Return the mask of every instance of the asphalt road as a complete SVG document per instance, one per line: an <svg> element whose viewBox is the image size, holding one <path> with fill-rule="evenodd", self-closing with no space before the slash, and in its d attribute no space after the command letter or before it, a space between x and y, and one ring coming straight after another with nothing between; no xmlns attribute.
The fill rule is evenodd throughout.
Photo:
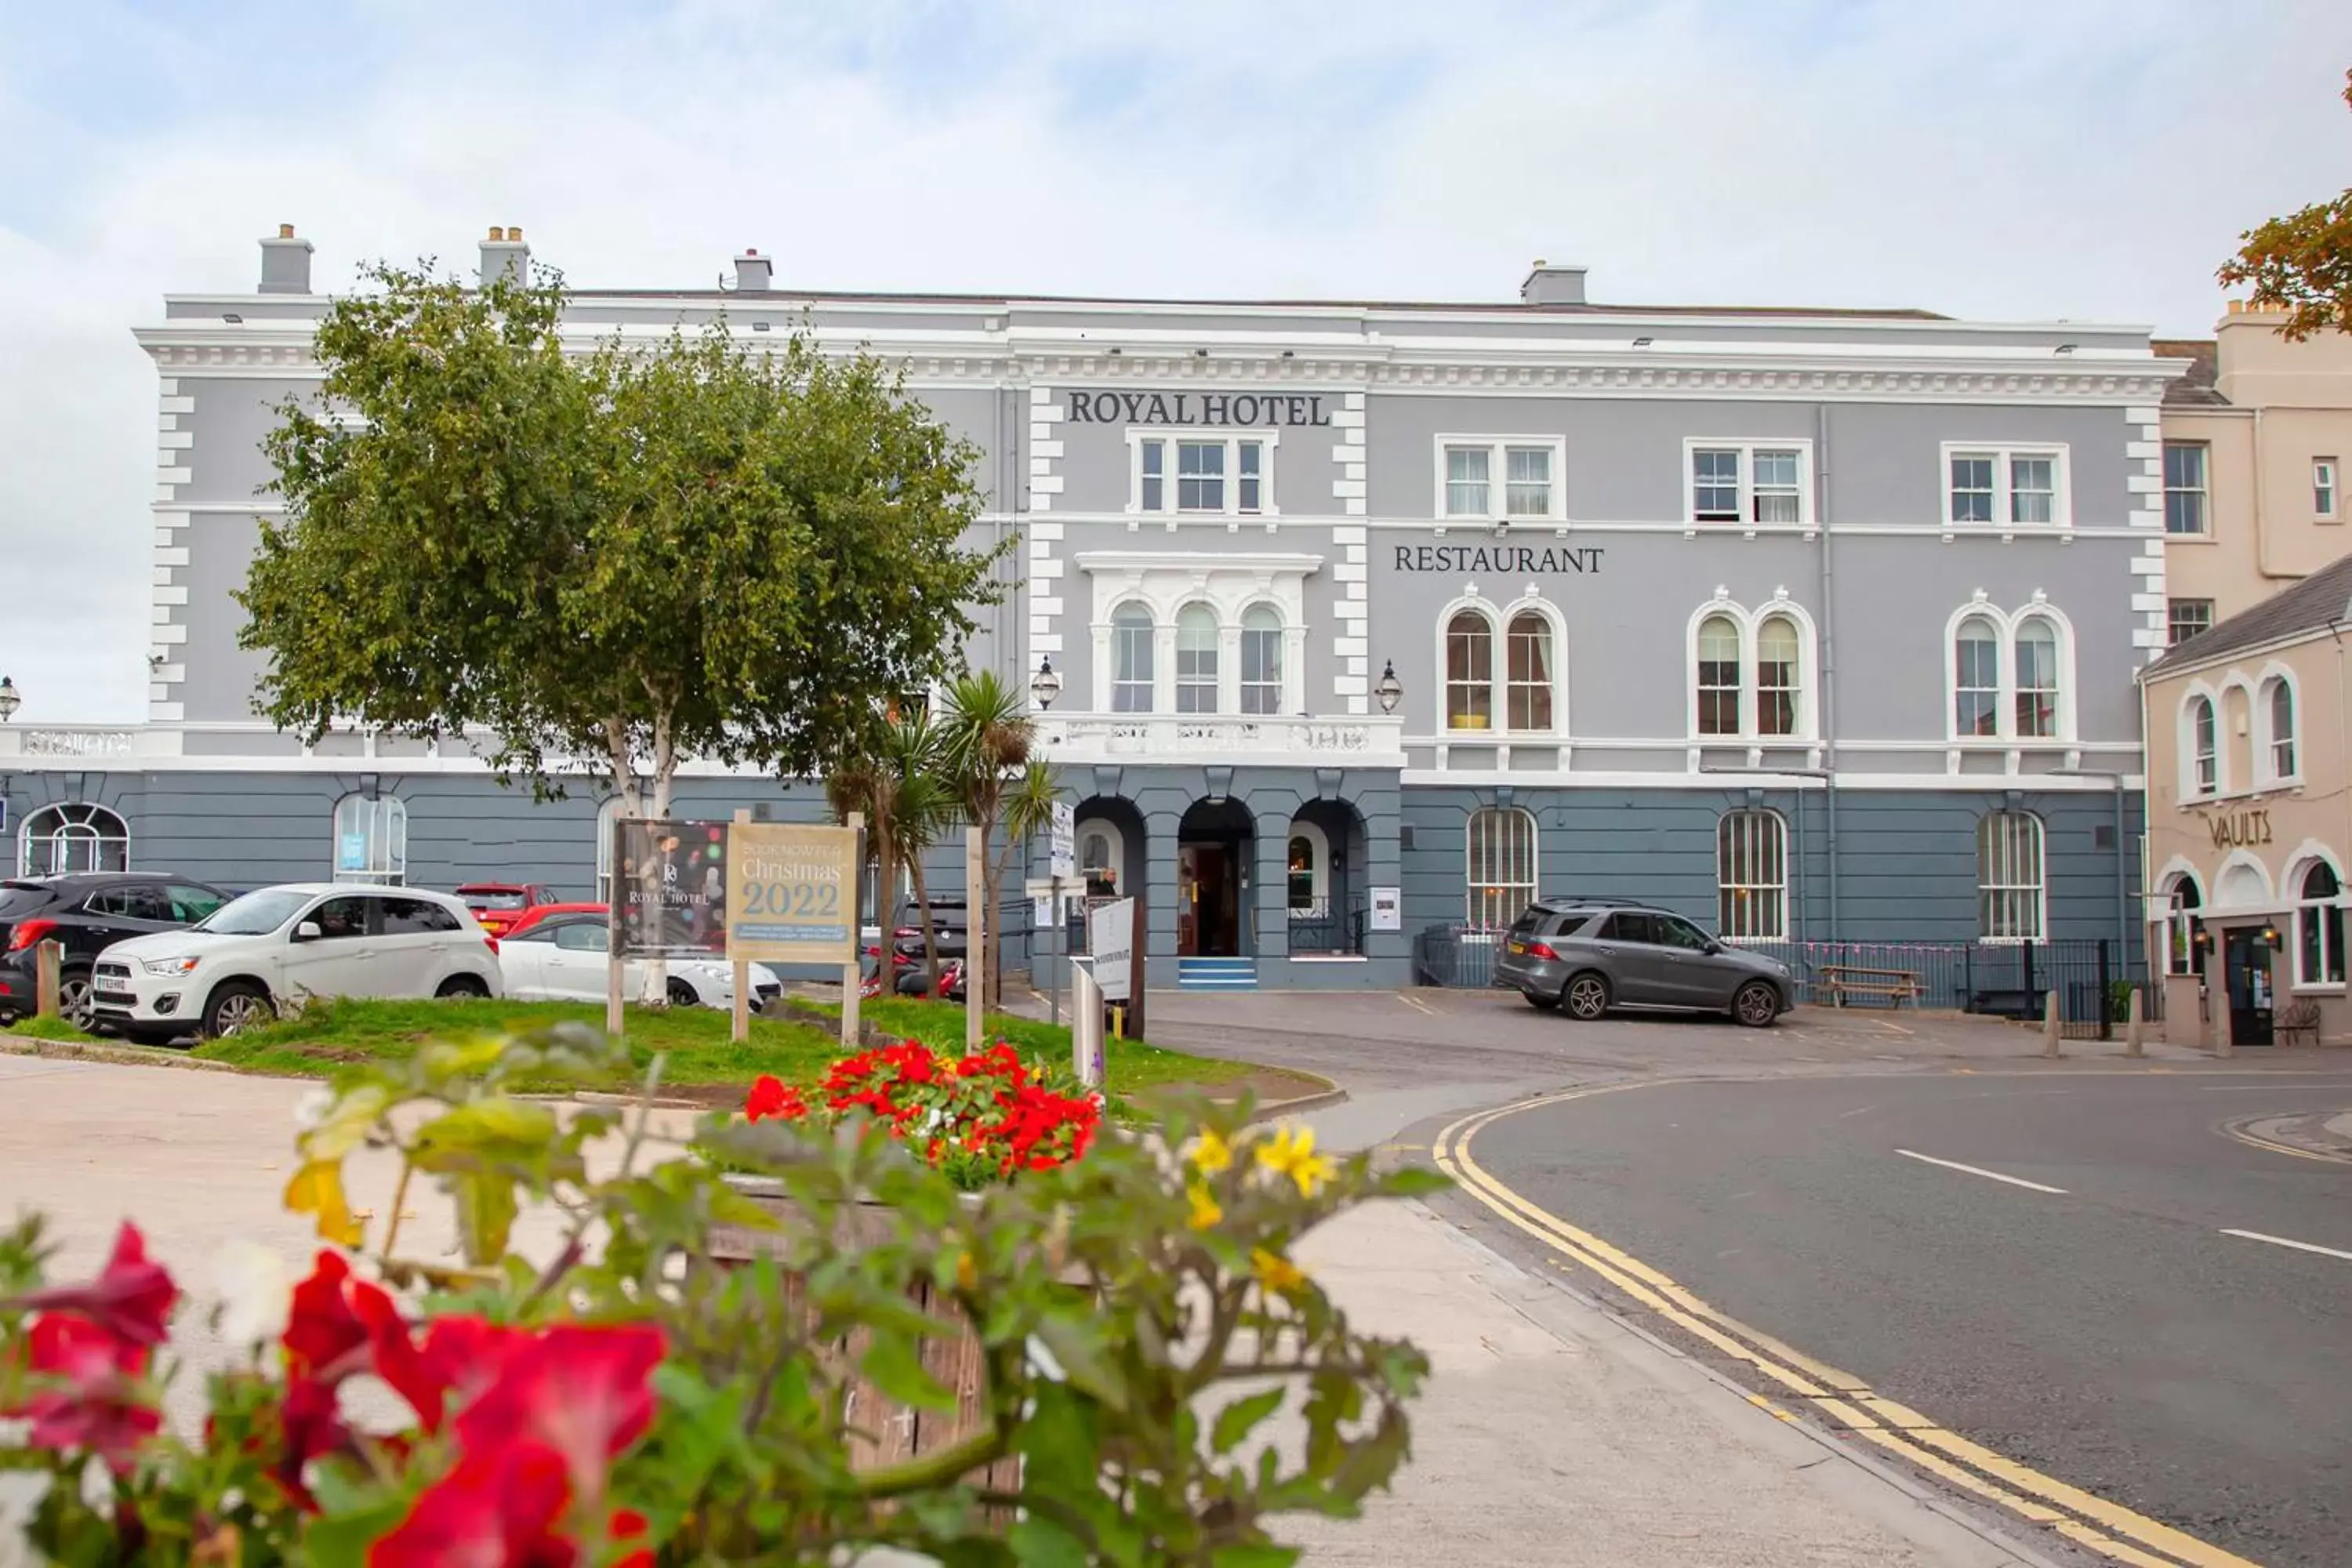
<svg viewBox="0 0 2352 1568"><path fill-rule="evenodd" d="M2352 1166L2283 1155L2231 1140L2223 1126L2262 1115L2339 1111L2352 1106L2352 1076L2236 1075L2210 1069L2166 1074L1947 1074L1670 1085L1562 1103L1496 1121L1475 1137L1474 1155L1488 1173L1543 1207L1664 1271L1728 1315L1868 1381L1878 1390L1990 1448L2258 1562L2284 1568L2352 1563Z"/></svg>

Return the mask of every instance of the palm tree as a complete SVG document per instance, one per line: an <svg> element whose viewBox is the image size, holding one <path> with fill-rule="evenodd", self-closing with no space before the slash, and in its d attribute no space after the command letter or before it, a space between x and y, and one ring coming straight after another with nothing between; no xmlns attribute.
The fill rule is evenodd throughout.
<svg viewBox="0 0 2352 1568"><path fill-rule="evenodd" d="M898 867L907 866L911 876L924 934L932 991L939 982L936 941L926 891L922 856L953 818L957 800L941 773L941 735L926 712L918 708L900 712L886 725L870 752L844 761L828 773L825 784L828 801L838 820L858 811L866 816L867 846L877 863L879 901L876 915L882 935L881 970L887 990L898 915Z"/></svg>
<svg viewBox="0 0 2352 1568"><path fill-rule="evenodd" d="M981 833L983 846L982 887L975 891L985 925L987 1003L1001 1004L1001 892L1003 876L1016 844L1042 826L1050 815L1054 786L1049 770L1032 755L1036 737L1025 698L990 669L961 675L947 691L941 722L945 773L966 820ZM1004 836L1003 848L989 854L1000 828Z"/></svg>

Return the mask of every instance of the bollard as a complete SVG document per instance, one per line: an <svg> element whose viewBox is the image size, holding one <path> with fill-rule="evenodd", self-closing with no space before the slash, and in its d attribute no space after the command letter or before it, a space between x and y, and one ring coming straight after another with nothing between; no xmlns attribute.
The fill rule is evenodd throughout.
<svg viewBox="0 0 2352 1568"><path fill-rule="evenodd" d="M36 950L36 1013L44 1017L60 1016L61 963L65 950L59 942L50 940L40 942Z"/></svg>
<svg viewBox="0 0 2352 1568"><path fill-rule="evenodd" d="M2144 1015L2144 989L2136 985L2130 988L2126 1025L2126 1056L2133 1058L2144 1057L2145 1019Z"/></svg>
<svg viewBox="0 0 2352 1568"><path fill-rule="evenodd" d="M2062 1056L2061 1042L2062 1025L2060 1016L2058 993L2053 989L2045 993L2043 1017L2044 1046L2043 1054L2045 1058L2055 1058Z"/></svg>

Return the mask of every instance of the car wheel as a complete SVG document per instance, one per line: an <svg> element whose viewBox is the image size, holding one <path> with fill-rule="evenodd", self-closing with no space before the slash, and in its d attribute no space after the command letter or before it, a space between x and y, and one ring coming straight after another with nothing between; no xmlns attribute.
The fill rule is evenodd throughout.
<svg viewBox="0 0 2352 1568"><path fill-rule="evenodd" d="M59 1012L64 1020L84 1033L95 1034L98 1028L91 975L89 970L75 970L60 975L58 993Z"/></svg>
<svg viewBox="0 0 2352 1568"><path fill-rule="evenodd" d="M1735 995L1732 1009L1734 1019L1744 1026L1761 1028L1770 1026L1780 1011L1778 993L1770 984L1759 981L1744 984Z"/></svg>
<svg viewBox="0 0 2352 1568"><path fill-rule="evenodd" d="M1572 976L1563 990L1562 1005L1568 1015L1579 1020L1591 1021L1601 1018L1608 1011L1612 999L1611 987L1606 978L1599 973L1588 972Z"/></svg>
<svg viewBox="0 0 2352 1568"><path fill-rule="evenodd" d="M469 974L457 974L442 983L436 994L437 999L488 999L491 994L488 985L479 976Z"/></svg>
<svg viewBox="0 0 2352 1568"><path fill-rule="evenodd" d="M246 981L231 981L217 987L207 1001L200 1024L200 1033L209 1039L232 1037L275 1022L275 1009L268 994L260 986Z"/></svg>
<svg viewBox="0 0 2352 1568"><path fill-rule="evenodd" d="M667 994L668 1005L675 1007L692 1007L701 1005L701 998L690 984L681 978L673 976L667 980Z"/></svg>

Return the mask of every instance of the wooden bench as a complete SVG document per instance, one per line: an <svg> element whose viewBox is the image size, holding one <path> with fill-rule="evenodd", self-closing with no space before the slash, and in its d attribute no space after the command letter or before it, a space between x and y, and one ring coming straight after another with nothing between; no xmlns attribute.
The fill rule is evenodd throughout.
<svg viewBox="0 0 2352 1568"><path fill-rule="evenodd" d="M2275 1015L2273 1022L2273 1038L2282 1045L2293 1045L2296 1035L2307 1036L2309 1044L2317 1045L2320 1008L2315 1001L2306 998L2293 1002Z"/></svg>
<svg viewBox="0 0 2352 1568"><path fill-rule="evenodd" d="M1819 972L1834 1006L1844 1007L1849 996L1884 1002L1898 1008L1906 1000L1916 1001L1925 995L1925 987L1918 973L1904 970L1870 968L1848 965L1823 965Z"/></svg>

